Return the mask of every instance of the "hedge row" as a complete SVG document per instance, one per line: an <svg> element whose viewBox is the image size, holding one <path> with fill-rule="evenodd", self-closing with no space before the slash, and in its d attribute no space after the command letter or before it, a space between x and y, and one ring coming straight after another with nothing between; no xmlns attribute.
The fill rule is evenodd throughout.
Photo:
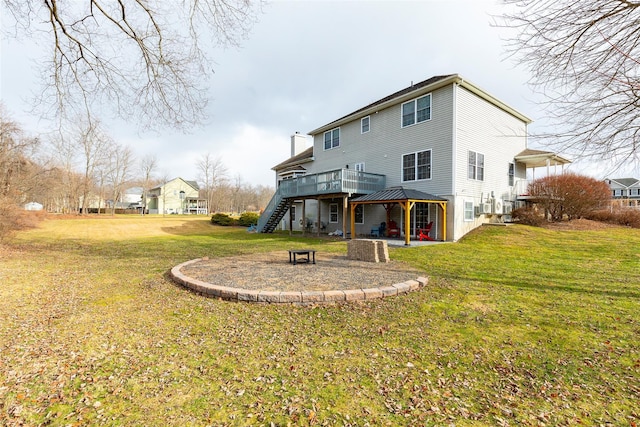
<svg viewBox="0 0 640 427"><path fill-rule="evenodd" d="M246 226L246 227L257 224L259 218L259 214L254 212L244 212L238 219L233 218L226 214L218 213L212 215L211 219L211 223L215 225L226 226Z"/></svg>

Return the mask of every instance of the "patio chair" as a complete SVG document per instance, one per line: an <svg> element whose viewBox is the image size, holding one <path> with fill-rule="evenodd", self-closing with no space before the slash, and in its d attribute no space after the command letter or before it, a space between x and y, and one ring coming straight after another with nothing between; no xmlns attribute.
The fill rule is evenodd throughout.
<svg viewBox="0 0 640 427"><path fill-rule="evenodd" d="M429 232L430 232L433 226L433 221L432 221L427 224L427 226L423 228L418 230L418 237L420 241L426 240L430 241L434 241L434 239L429 236Z"/></svg>
<svg viewBox="0 0 640 427"><path fill-rule="evenodd" d="M387 223L383 222L378 226L376 227L372 227L371 230L370 235L373 237L380 237L384 236L385 228L386 228L386 224Z"/></svg>
<svg viewBox="0 0 640 427"><path fill-rule="evenodd" d="M391 220L389 223L388 233L388 237L400 237L400 230L395 221Z"/></svg>

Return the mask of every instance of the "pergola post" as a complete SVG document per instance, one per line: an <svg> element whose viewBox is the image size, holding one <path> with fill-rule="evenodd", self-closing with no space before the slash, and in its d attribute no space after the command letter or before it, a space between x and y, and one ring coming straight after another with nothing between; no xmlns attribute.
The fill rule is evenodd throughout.
<svg viewBox="0 0 640 427"><path fill-rule="evenodd" d="M405 245L408 246L410 245L410 237L411 239L410 230L410 212L413 207L416 203L409 201L408 199L403 207L404 209L405 237Z"/></svg>
<svg viewBox="0 0 640 427"><path fill-rule="evenodd" d="M343 195L343 232L344 230L343 238L347 238L347 214L349 211L348 195ZM355 210L355 206L351 206L351 228L352 238L354 238L355 222L355 216L354 214Z"/></svg>

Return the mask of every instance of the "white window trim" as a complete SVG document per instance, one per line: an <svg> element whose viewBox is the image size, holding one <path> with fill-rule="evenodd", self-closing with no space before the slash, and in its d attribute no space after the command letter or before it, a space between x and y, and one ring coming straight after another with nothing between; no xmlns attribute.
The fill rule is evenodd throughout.
<svg viewBox="0 0 640 427"><path fill-rule="evenodd" d="M486 169L485 164L485 154L474 150L468 150L467 155L467 179L483 182L484 182L485 172ZM469 165L469 154L472 152L476 154L476 160L474 177L469 177L468 169ZM482 155L483 159L483 164L482 171L483 169L482 179L478 179L478 154Z"/></svg>
<svg viewBox="0 0 640 427"><path fill-rule="evenodd" d="M473 201L469 200L464 200L463 203L463 221L466 222L470 222L474 221L475 215L475 206ZM467 212L468 212L467 208L467 204L471 204L471 208L470 212L471 212L470 218L467 218Z"/></svg>
<svg viewBox="0 0 640 427"><path fill-rule="evenodd" d="M337 148L339 148L341 143L341 134L340 127L338 127L327 131L323 133L323 141L322 139L323 148L325 151ZM338 141L337 145L333 146L333 137L331 134L331 147L327 148L325 145L325 138L327 133L333 134L334 130L338 130Z"/></svg>
<svg viewBox="0 0 640 427"><path fill-rule="evenodd" d="M359 163L355 163L354 168L357 171L361 172L365 172L365 163L363 162L357 162Z"/></svg>
<svg viewBox="0 0 640 427"><path fill-rule="evenodd" d="M433 96L432 98L432 93L428 93L420 96L409 101L402 103L400 108L400 112L401 128L404 128L416 125L422 123L426 122L431 121L432 117L432 102ZM418 112L417 104L417 100L425 97L429 97L429 118L418 122L417 118ZM404 106L410 103L414 103L414 112L413 110L414 119L413 123L405 125L404 122L404 116L403 112L404 110Z"/></svg>
<svg viewBox="0 0 640 427"><path fill-rule="evenodd" d="M432 179L433 173L433 153L432 149L428 149L419 151L406 153L401 155L401 182L413 182L428 181ZM423 178L419 179L417 178L418 174L417 169L418 168L417 155L423 152L431 152L429 157L430 161L430 171L429 178ZM405 156L414 154L415 162L414 168L416 179L404 181L404 163L403 161Z"/></svg>
<svg viewBox="0 0 640 427"><path fill-rule="evenodd" d="M370 116L366 116L361 119L361 134L367 133L370 131L371 127L371 121ZM363 127L364 121L366 118L368 121L368 127L366 131L362 129L364 128Z"/></svg>
<svg viewBox="0 0 640 427"><path fill-rule="evenodd" d="M338 223L339 221L339 210L338 203L330 203L329 214L329 223ZM334 205L336 209L336 219L337 220L333 221L331 219L332 214L331 209Z"/></svg>

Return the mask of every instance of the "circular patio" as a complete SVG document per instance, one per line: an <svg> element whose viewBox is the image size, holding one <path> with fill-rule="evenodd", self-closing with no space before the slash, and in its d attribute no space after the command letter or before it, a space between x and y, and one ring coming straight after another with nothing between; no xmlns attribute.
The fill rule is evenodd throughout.
<svg viewBox="0 0 640 427"><path fill-rule="evenodd" d="M287 251L273 252L211 259L207 258L194 259L176 266L171 271L171 276L175 282L205 296L227 300L260 303L315 304L329 304L377 299L405 294L426 285L428 281L423 272L398 261L378 263L350 260L343 256L331 254L316 254L316 264L308 263L290 264Z"/></svg>

